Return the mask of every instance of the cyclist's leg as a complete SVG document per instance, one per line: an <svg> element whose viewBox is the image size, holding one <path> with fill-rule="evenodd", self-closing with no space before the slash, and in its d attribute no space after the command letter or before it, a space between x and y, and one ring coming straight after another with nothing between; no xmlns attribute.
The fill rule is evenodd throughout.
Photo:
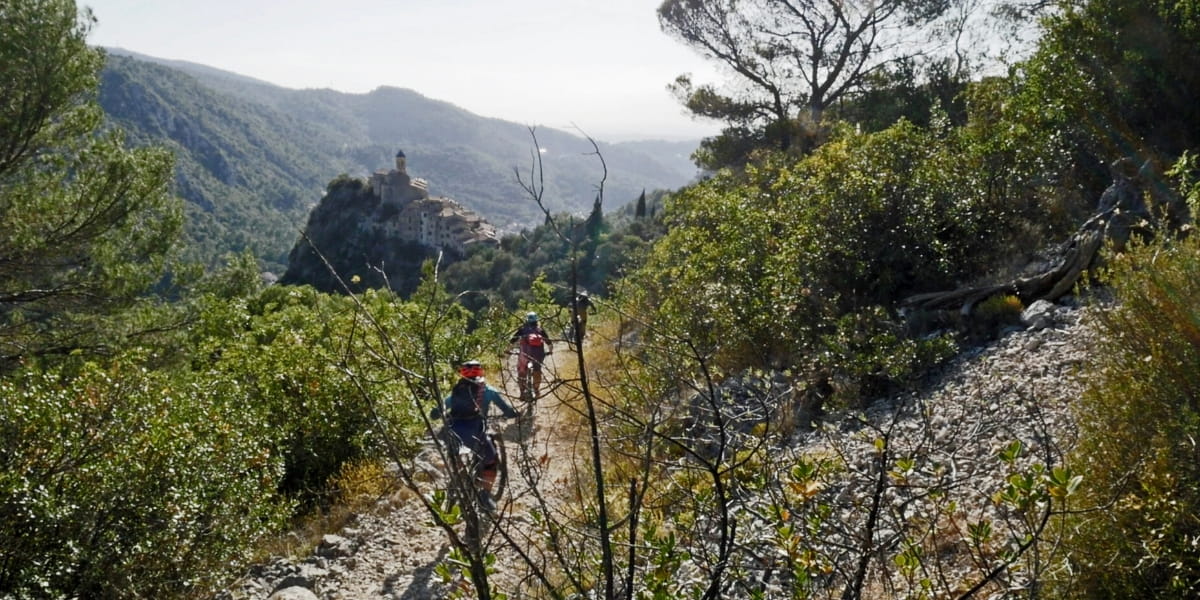
<svg viewBox="0 0 1200 600"><path fill-rule="evenodd" d="M542 378L542 362L543 359L535 359L531 360L532 376L532 395L535 399L540 395L540 391Z"/></svg>
<svg viewBox="0 0 1200 600"><path fill-rule="evenodd" d="M464 426L460 421L452 421L447 425L440 429L435 434L448 452L452 454L457 453L460 447L465 443L469 443L472 433L471 429Z"/></svg>
<svg viewBox="0 0 1200 600"><path fill-rule="evenodd" d="M488 434L493 447L496 451L496 460L494 469L495 473L491 493L493 499L499 499L505 492L508 481L508 475L507 454L504 444L504 439L497 434Z"/></svg>
<svg viewBox="0 0 1200 600"><path fill-rule="evenodd" d="M446 448L451 467L448 473L451 486L457 493L469 498L477 486L479 445L485 435L480 418L469 420L454 420L449 423L447 439L449 443Z"/></svg>
<svg viewBox="0 0 1200 600"><path fill-rule="evenodd" d="M518 353L517 371L518 385L521 397L524 398L526 391L527 384L526 381L526 375L530 367L529 356L523 351Z"/></svg>
<svg viewBox="0 0 1200 600"><path fill-rule="evenodd" d="M490 439L485 436L477 448L478 454L478 464L476 476L476 482L479 489L479 500L484 509L493 512L496 508L494 499L491 493L497 475L498 455Z"/></svg>
<svg viewBox="0 0 1200 600"><path fill-rule="evenodd" d="M478 479L480 487L490 493L493 487L496 478L497 470L497 466L496 462L489 464L482 464L479 472Z"/></svg>

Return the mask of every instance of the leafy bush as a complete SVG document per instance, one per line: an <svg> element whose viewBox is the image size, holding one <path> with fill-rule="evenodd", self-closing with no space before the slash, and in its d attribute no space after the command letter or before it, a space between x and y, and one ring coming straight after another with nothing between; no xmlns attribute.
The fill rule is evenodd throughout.
<svg viewBox="0 0 1200 600"><path fill-rule="evenodd" d="M368 402L368 394L382 396L384 387L397 376L370 362L350 368L350 361L357 360L365 350L367 331L355 304L349 297L322 294L308 287L272 286L245 301L210 303L196 329L197 364L192 367L215 379L233 382L244 390L246 410L255 410L276 428L285 469L280 489L309 506L327 501L326 486L346 463L369 455L378 449L376 412ZM364 296L374 318L386 323L397 323L390 292L370 292ZM412 425L410 407L390 415ZM359 377L371 381L364 392L356 381Z"/></svg>
<svg viewBox="0 0 1200 600"><path fill-rule="evenodd" d="M1019 298L1013 295L996 295L990 297L978 305L976 312L982 319L1005 323L1012 322L1018 319L1024 307Z"/></svg>
<svg viewBox="0 0 1200 600"><path fill-rule="evenodd" d="M837 320L835 333L824 337L824 344L830 354L830 369L836 369L835 374L844 375L854 384L852 390L840 390L839 396L851 403L878 397L892 390L895 385L909 382L915 374L919 374L954 355L958 348L951 337L943 336L926 339L909 339L904 336L902 324L890 319L882 308L877 308L848 314Z"/></svg>
<svg viewBox="0 0 1200 600"><path fill-rule="evenodd" d="M838 323L845 315L889 310L908 294L951 287L1008 258L1011 240L1040 220L1038 212L1003 195L992 174L993 165L983 165L984 135L968 132L943 135L902 122L880 133L860 134L845 130L810 156L798 161L782 157L746 169L745 176L723 173L670 199L666 209L667 234L652 251L644 267L631 278L630 292L652 319L670 330L684 331L703 354L715 356L720 367L733 370L750 366L817 366L863 371L850 363L879 363L878 357L846 355L847 344L831 350L831 341L865 335L888 319L886 315L855 321L869 328L860 333L847 330L850 321ZM889 377L903 377L899 369L888 368Z"/></svg>
<svg viewBox="0 0 1200 600"><path fill-rule="evenodd" d="M1147 2L1140 0L1091 0L1075 4L1046 21L1046 32L1027 68L1030 93L1016 100L1021 103L1035 102L1049 117L1058 134L1070 140L1082 159L1077 161L1082 167L1097 166L1107 181L1106 165L1115 157L1126 156L1172 160L1200 144L1200 106L1195 99L1195 91L1200 84L1200 74L1195 67L1200 58L1200 4L1194 0L1178 0Z"/></svg>
<svg viewBox="0 0 1200 600"><path fill-rule="evenodd" d="M990 297L977 305L969 327L972 333L978 333L985 339L994 336L1001 328L1021 325L1020 317L1025 307L1017 296L1011 295L996 295Z"/></svg>
<svg viewBox="0 0 1200 600"><path fill-rule="evenodd" d="M1076 532L1070 546L1075 571L1060 582L1064 596L1082 598L1194 598L1200 591L1200 522L1200 454L1195 443L1200 435L1200 298L1200 241L1179 242L1141 248L1113 261L1111 279L1120 304L1097 319L1104 338L1085 376L1091 387L1081 400L1078 412L1083 434L1075 459L1089 468L1083 489L1091 503L1101 510L1081 513L1070 530Z"/></svg>
<svg viewBox="0 0 1200 600"><path fill-rule="evenodd" d="M87 364L75 378L56 372L27 372L0 382L0 580L0 596L15 597L145 598L174 596L207 588L240 559L247 558L252 541L279 526L288 509L275 493L282 470L282 458L274 451L276 430L256 412L245 410L242 390L236 383L145 370L140 356L127 355L107 366Z"/></svg>

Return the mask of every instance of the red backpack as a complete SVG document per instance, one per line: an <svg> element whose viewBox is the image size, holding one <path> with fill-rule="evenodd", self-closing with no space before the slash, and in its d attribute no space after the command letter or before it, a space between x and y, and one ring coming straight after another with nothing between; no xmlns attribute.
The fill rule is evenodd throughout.
<svg viewBox="0 0 1200 600"><path fill-rule="evenodd" d="M542 335L537 332L531 332L526 334L524 338L526 344L530 347L538 348L542 346L544 342Z"/></svg>

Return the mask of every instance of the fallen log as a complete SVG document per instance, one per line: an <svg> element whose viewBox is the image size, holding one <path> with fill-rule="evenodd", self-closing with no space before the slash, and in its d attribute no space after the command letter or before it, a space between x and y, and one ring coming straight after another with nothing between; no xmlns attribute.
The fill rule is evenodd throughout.
<svg viewBox="0 0 1200 600"><path fill-rule="evenodd" d="M1069 239L1054 250L1055 257L1049 267L1037 274L997 284L914 295L902 300L901 307L909 311L948 311L957 307L960 316L969 317L977 305L996 295L1011 295L1017 297L1025 307L1038 300L1056 301L1073 290L1085 273L1099 266L1106 243L1118 252L1122 251L1133 235L1145 239L1152 238L1160 223L1176 230L1190 221L1185 202L1162 185L1159 173L1148 160L1139 170L1131 159L1123 158L1112 163L1113 182L1102 194L1097 206L1097 213L1087 220ZM1148 195L1154 209L1147 204Z"/></svg>

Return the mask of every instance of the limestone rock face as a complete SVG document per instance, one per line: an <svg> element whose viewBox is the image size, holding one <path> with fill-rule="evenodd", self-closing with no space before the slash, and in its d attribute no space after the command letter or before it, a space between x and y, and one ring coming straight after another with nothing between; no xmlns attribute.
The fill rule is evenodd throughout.
<svg viewBox="0 0 1200 600"><path fill-rule="evenodd" d="M326 292L388 287L405 294L415 287L422 262L441 254L450 260L464 256L470 247L477 244L499 245L497 229L481 216L450 198L430 197L426 180L411 177L406 171L402 152L397 157L397 168L387 171L377 171L368 181L342 176L330 183L324 196L310 214L307 226L288 256L288 268L279 283L297 285L307 284Z"/></svg>

